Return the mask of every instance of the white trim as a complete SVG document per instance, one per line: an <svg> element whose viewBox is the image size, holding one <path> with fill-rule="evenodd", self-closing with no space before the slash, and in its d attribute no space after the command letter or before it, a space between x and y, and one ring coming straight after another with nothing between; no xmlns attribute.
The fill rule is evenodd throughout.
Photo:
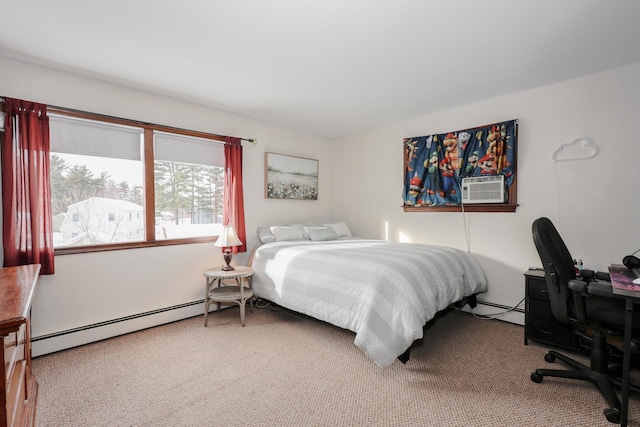
<svg viewBox="0 0 640 427"><path fill-rule="evenodd" d="M54 334L50 337L39 339L36 337L32 337L32 357L35 357L56 352L122 335L200 315L203 316L204 303L200 303L193 305L169 310L111 323L96 327L87 326L86 329L78 328L72 332L62 334L58 335Z"/></svg>

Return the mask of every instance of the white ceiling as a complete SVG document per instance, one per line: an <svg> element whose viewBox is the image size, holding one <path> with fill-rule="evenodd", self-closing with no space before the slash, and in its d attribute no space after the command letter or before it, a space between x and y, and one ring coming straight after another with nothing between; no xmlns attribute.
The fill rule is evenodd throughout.
<svg viewBox="0 0 640 427"><path fill-rule="evenodd" d="M0 0L0 56L132 87L260 119L267 122L331 138L335 138L378 128L390 123L509 93L532 88L640 61L640 1L634 0L183 0L177 1L127 0L91 1L84 0L30 1Z"/></svg>

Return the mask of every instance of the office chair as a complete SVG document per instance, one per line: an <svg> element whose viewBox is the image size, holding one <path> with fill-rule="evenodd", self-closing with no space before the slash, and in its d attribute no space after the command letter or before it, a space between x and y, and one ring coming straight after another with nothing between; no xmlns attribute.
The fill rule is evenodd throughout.
<svg viewBox="0 0 640 427"><path fill-rule="evenodd" d="M573 258L552 222L547 218L536 219L532 226L533 239L543 265L552 313L559 322L575 325L578 333L582 334L593 330L590 355L591 359L590 367L552 350L545 355L546 362L553 363L558 359L571 367L571 370L549 369L537 369L531 375L531 380L539 384L545 376L566 378L590 381L599 389L610 407L603 411L608 422L619 423L621 405L614 389L621 387L620 370L618 365L610 366L608 358L609 352L607 336L617 335L622 336L624 331L624 299L613 295L611 283L599 279L591 282L577 279ZM634 315L634 327L633 336L637 338L639 330L635 326L640 325L640 316ZM631 385L630 390L640 391L639 387ZM631 348L636 351L638 347L637 341Z"/></svg>

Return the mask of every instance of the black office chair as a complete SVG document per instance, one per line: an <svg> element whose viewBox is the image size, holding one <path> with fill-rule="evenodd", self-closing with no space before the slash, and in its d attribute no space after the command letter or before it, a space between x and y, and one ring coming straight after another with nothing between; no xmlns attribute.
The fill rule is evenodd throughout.
<svg viewBox="0 0 640 427"><path fill-rule="evenodd" d="M547 217L535 220L532 227L533 239L543 265L552 312L557 320L564 323L576 325L578 332L591 340L591 364L587 366L553 350L545 354L545 360L551 364L558 359L570 366L572 370L538 369L531 374L531 380L539 384L545 376L568 378L591 381L601 392L610 407L604 410L605 418L612 423L619 423L621 405L614 389L621 387L620 375L621 371L618 365L610 366L607 336L617 335L622 337L624 330L625 299L613 295L610 282L600 279L592 279L593 274L585 274L591 281L577 280L573 258L552 222ZM634 315L634 326L640 325L640 316ZM632 385L629 389L638 392L640 388ZM634 337L638 336L638 328L634 328ZM637 342L632 349L638 349Z"/></svg>

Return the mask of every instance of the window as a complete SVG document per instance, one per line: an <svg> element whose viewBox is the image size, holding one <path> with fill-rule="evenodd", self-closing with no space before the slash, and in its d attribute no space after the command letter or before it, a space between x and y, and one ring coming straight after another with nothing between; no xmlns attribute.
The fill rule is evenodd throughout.
<svg viewBox="0 0 640 427"><path fill-rule="evenodd" d="M54 234L54 245L57 254L198 241L212 241L221 228L224 180L224 146L216 136L83 113L57 112L50 112L50 169Z"/></svg>
<svg viewBox="0 0 640 427"><path fill-rule="evenodd" d="M224 148L222 144L213 144L209 141L198 138L162 132L154 132L154 170L156 225L156 239L183 238L207 235L218 235L222 228L224 175Z"/></svg>
<svg viewBox="0 0 640 427"><path fill-rule="evenodd" d="M140 226L126 219L129 212L143 209L142 193L144 174L142 159L143 128L133 127L50 114L50 170L52 201L52 214L54 219L54 247L85 246L145 240L143 234L130 235L129 230Z"/></svg>

